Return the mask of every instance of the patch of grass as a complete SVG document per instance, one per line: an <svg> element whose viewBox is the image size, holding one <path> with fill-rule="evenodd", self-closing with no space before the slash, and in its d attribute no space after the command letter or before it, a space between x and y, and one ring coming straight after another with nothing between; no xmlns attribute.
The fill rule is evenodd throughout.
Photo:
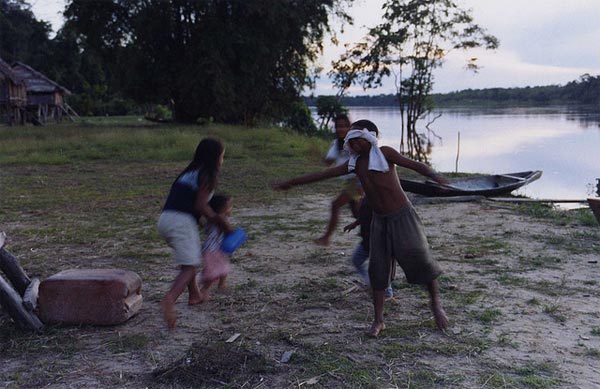
<svg viewBox="0 0 600 389"><path fill-rule="evenodd" d="M476 302L480 299L483 294L483 291L465 291L467 292L462 292L448 293L448 297L452 299L458 306L463 306L470 305Z"/></svg>
<svg viewBox="0 0 600 389"><path fill-rule="evenodd" d="M598 224L592 212L589 208L583 208L571 210L561 210L551 205L540 203L522 203L516 209L529 216L548 220L557 225L564 226L571 224L576 224L586 226L594 226Z"/></svg>
<svg viewBox="0 0 600 389"><path fill-rule="evenodd" d="M497 366L492 369L493 373L481 375L479 381L482 387L491 388L549 388L560 387L563 382L560 378L556 376L558 369L554 364L546 362L528 362L524 365L520 366Z"/></svg>
<svg viewBox="0 0 600 389"><path fill-rule="evenodd" d="M554 256L546 256L538 255L534 257L520 257L520 262L525 265L529 265L533 269L544 268L555 269L559 269L561 268L559 264L562 262L561 258Z"/></svg>
<svg viewBox="0 0 600 389"><path fill-rule="evenodd" d="M600 359L600 349L591 348L587 348L585 352L585 355L590 357Z"/></svg>
<svg viewBox="0 0 600 389"><path fill-rule="evenodd" d="M509 245L505 239L487 236L462 236L463 240L465 240L467 244L465 258L475 258L480 257L489 253L495 253L504 252L509 249Z"/></svg>
<svg viewBox="0 0 600 389"><path fill-rule="evenodd" d="M497 280L504 285L508 285L519 286L523 285L528 283L527 282L525 278L519 277L514 276L511 274L507 272L503 272L496 277Z"/></svg>
<svg viewBox="0 0 600 389"><path fill-rule="evenodd" d="M566 315L561 312L561 307L557 304L553 304L551 305L544 305L542 311L547 314L551 317L558 322L562 323L566 322L567 318Z"/></svg>
<svg viewBox="0 0 600 389"><path fill-rule="evenodd" d="M294 381L304 383L310 382L311 377L320 387L371 387L376 380L379 371L378 367L371 363L365 362L359 363L347 358L342 345L330 345L314 346L302 344L294 356L290 361L293 365L301 367L301 371Z"/></svg>
<svg viewBox="0 0 600 389"><path fill-rule="evenodd" d="M108 340L106 346L111 352L116 353L136 352L145 349L150 341L150 337L145 334L131 334L121 335L119 332L118 336Z"/></svg>
<svg viewBox="0 0 600 389"><path fill-rule="evenodd" d="M153 373L154 381L174 387L212 387L216 385L223 387L240 387L245 384L254 387L262 381L262 377L273 372L274 368L268 360L258 353L249 350L222 344L206 345L194 343L184 356L170 363L166 366L156 369Z"/></svg>
<svg viewBox="0 0 600 389"><path fill-rule="evenodd" d="M591 331L592 336L593 335L600 336L600 327L593 327Z"/></svg>
<svg viewBox="0 0 600 389"><path fill-rule="evenodd" d="M493 308L495 309L486 309L478 314L477 317L481 322L485 324L489 324L495 321L500 317L502 316L502 312L498 309Z"/></svg>

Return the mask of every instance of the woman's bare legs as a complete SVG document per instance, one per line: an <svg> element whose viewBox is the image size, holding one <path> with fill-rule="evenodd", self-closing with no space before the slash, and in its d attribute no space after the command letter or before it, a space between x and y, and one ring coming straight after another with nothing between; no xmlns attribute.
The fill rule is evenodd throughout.
<svg viewBox="0 0 600 389"><path fill-rule="evenodd" d="M161 303L165 321L169 329L174 329L176 325L176 316L175 303L177 299L185 289L187 287L189 287L190 282L195 282L196 270L195 266L182 265L179 273L175 279L169 291L165 295Z"/></svg>

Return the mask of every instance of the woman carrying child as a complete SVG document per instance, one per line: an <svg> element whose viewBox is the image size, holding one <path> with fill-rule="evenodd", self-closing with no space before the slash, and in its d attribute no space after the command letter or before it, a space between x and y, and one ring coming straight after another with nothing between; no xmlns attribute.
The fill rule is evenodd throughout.
<svg viewBox="0 0 600 389"><path fill-rule="evenodd" d="M203 301L196 279L196 268L200 265L201 257L201 244L198 229L198 221L203 215L208 221L217 225L227 234L232 229L223 217L217 213L210 207L209 202L217 185L217 175L223 162L224 148L220 141L206 137L198 144L193 159L189 164L177 177L172 185L158 222L158 231L172 249L175 263L180 266L180 270L171 287L162 300L161 305L168 329L174 329L176 324L176 317L175 302L184 290L188 288L188 304L193 305Z"/></svg>

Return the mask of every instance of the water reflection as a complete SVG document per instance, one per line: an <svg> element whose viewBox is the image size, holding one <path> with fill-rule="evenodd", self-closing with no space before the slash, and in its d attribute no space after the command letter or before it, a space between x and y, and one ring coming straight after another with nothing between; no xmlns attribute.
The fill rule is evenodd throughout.
<svg viewBox="0 0 600 389"><path fill-rule="evenodd" d="M537 198L583 199L594 193L600 197L600 183L598 179L600 167L600 130L600 113L593 111L571 107L529 107L527 108L449 109L438 110L443 114L431 127L440 139L425 132L423 139L428 160L435 169L447 172L455 171L459 145L458 171L472 173L505 173L532 170L543 170L543 177L515 193ZM352 120L369 119L376 123L381 131L380 144L388 145L398 149L400 145L400 117L396 107L349 107ZM457 138L460 131L460 146ZM423 119L423 126L428 120Z"/></svg>

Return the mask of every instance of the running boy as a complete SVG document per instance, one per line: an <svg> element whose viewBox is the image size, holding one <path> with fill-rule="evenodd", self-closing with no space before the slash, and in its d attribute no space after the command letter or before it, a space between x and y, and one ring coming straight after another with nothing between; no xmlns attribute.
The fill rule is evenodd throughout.
<svg viewBox="0 0 600 389"><path fill-rule="evenodd" d="M351 152L350 160L345 164L291 179L274 185L272 189L285 190L297 185L306 184L342 175L350 171L357 175L367 196L368 201L373 210L373 219L371 227L369 275L373 292L373 299L375 318L368 332L372 336L377 336L385 327L383 313L385 288L389 285L393 257L404 271L409 283L426 284L430 297L430 305L437 327L443 331L448 325L448 319L442 307L436 279L441 273L440 267L432 258L421 222L402 188L394 165L411 169L442 184L447 184L445 179L425 164L404 157L392 148L385 146L378 148L377 143L378 128L369 120L360 120L353 123L345 139L345 145Z"/></svg>
<svg viewBox="0 0 600 389"><path fill-rule="evenodd" d="M354 217L358 216L358 208L363 192L359 182L355 174L350 173L341 177L345 182L342 190L331 203L331 211L329 220L326 231L322 236L313 241L318 245L325 246L329 245L331 237L337 225L341 209L344 205L349 204ZM348 161L350 154L348 150L343 147L345 138L351 126L350 120L346 114L340 114L335 117L334 122L336 137L331 146L325 158L325 162L329 165L335 164L335 166L342 165Z"/></svg>

